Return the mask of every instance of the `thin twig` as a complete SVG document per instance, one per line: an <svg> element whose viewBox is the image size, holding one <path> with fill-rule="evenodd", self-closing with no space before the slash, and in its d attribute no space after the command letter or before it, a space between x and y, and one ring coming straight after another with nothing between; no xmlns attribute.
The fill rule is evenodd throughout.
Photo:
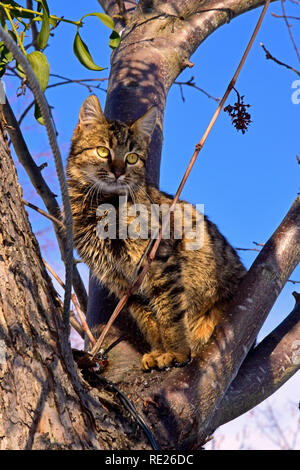
<svg viewBox="0 0 300 470"><path fill-rule="evenodd" d="M300 20L300 17L286 15L285 18L290 19ZM274 13L271 13L272 16L276 18L284 18L284 16L282 15L278 15Z"/></svg>
<svg viewBox="0 0 300 470"><path fill-rule="evenodd" d="M21 50L25 56L27 55L26 51L25 51L23 43L18 33L15 25L10 14L9 9L4 6L3 7L3 8L8 19L11 25L18 43Z"/></svg>
<svg viewBox="0 0 300 470"><path fill-rule="evenodd" d="M295 41L291 30L291 26L288 22L285 10L284 3L285 0L281 0L281 4L283 15L284 20L288 29L289 35L294 48L299 61L300 63L300 54Z"/></svg>
<svg viewBox="0 0 300 470"><path fill-rule="evenodd" d="M32 101L26 108L21 115L18 120L18 125L20 126L23 120L26 116L27 114L34 105L35 101Z"/></svg>
<svg viewBox="0 0 300 470"><path fill-rule="evenodd" d="M55 74L50 74L50 76L60 78L64 81L48 85L46 89L48 89L67 84L76 84L87 87L91 93L91 88L94 88L102 90L106 92L106 89L99 87L99 85L89 85L83 82L100 82L108 80L108 78L98 78L76 79L71 79ZM20 126L22 122L35 103L34 99L25 109L20 116L18 120L18 122L19 126ZM16 73L12 67L6 67L18 78L20 78L18 74Z"/></svg>
<svg viewBox="0 0 300 470"><path fill-rule="evenodd" d="M300 71L299 71L292 67L275 58L266 48L263 43L260 43L261 48L262 47L266 54L266 59L270 59L274 61L274 62L291 70L296 73L296 74L300 76Z"/></svg>
<svg viewBox="0 0 300 470"><path fill-rule="evenodd" d="M84 341L85 337L84 330L78 321L73 310L71 308L70 311L70 324L81 337ZM61 307L63 307L63 305L62 301L58 298L59 304L60 302Z"/></svg>
<svg viewBox="0 0 300 470"><path fill-rule="evenodd" d="M243 248L237 247L234 249L241 251L253 251L260 252L260 250L256 248Z"/></svg>
<svg viewBox="0 0 300 470"><path fill-rule="evenodd" d="M208 136L228 97L236 82L240 72L245 62L262 22L271 0L266 0L264 7L247 47L239 64L234 75L225 92L201 140L195 147L194 153L171 204L166 218L163 220L159 235L152 248L144 267L139 275L131 285L127 292L123 296L116 307L110 319L104 328L94 347L92 349L91 353L94 357L99 350L106 335L112 324L127 302L128 298L140 287L144 279L150 268L152 262L155 256L164 232L168 223L170 213L174 211L175 206L178 200L186 181L197 158Z"/></svg>
<svg viewBox="0 0 300 470"><path fill-rule="evenodd" d="M83 329L86 333L92 343L95 345L96 341L89 328L86 321L85 316L81 309L80 308L76 297L74 293L72 293L71 296L72 301L76 310L81 321L82 327ZM48 263L43 259L43 261L47 269L61 286L64 290L65 289L65 285L58 275Z"/></svg>
<svg viewBox="0 0 300 470"><path fill-rule="evenodd" d="M76 79L72 79L56 74L50 74L50 76L62 79L63 81L48 85L46 89L51 88L59 86L66 84L71 84L73 83L81 85L87 87L91 92L90 88L96 88L105 91L107 90L99 87L99 85L95 86L93 85L89 85L84 82L103 82L108 80L108 77L100 78L96 78Z"/></svg>
<svg viewBox="0 0 300 470"><path fill-rule="evenodd" d="M195 81L194 83L194 79L193 75L190 79L184 82L180 81L175 81L174 84L179 86L181 95L182 101L185 101L184 94L183 96L183 91L182 87L184 86L188 86L196 89L204 94L209 98L212 99L217 102L220 102L220 98L217 98L211 95L203 89L196 85Z"/></svg>
<svg viewBox="0 0 300 470"><path fill-rule="evenodd" d="M65 227L64 223L55 217L43 210L31 203L23 199L22 198L22 202L27 206L39 213L41 214L63 228L65 228Z"/></svg>
<svg viewBox="0 0 300 470"><path fill-rule="evenodd" d="M251 242L257 246L262 246L263 248L264 244L263 243L259 243L254 241L253 242Z"/></svg>
<svg viewBox="0 0 300 470"><path fill-rule="evenodd" d="M33 45L34 49L36 50L40 50L37 44L38 33L36 21L32 21L31 24L32 40L32 44L29 45L29 46ZM27 0L26 5L28 10L33 10L33 4L32 0ZM27 47L24 48L27 49Z"/></svg>

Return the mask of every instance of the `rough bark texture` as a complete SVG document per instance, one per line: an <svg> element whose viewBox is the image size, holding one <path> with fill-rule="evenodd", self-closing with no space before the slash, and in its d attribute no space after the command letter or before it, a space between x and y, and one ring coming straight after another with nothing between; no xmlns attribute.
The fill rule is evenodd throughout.
<svg viewBox="0 0 300 470"><path fill-rule="evenodd" d="M234 419L254 407L276 391L282 385L299 369L300 359L300 302L298 301L295 307L288 317L256 347L243 363L236 378L231 385L218 407L220 412L215 415L211 424L211 428L214 429L223 424Z"/></svg>
<svg viewBox="0 0 300 470"><path fill-rule="evenodd" d="M78 375L72 356L70 344L63 341L63 325L60 318L61 310L56 295L41 259L39 248L28 221L27 215L21 202L21 190L17 182L16 172L5 139L1 120L0 135L0 227L0 449L118 449L131 447L124 431L130 434L135 433L136 427L110 395L103 393L101 400L98 393L89 392L90 388ZM136 435L139 440L135 445L143 448L144 444L143 436ZM114 408L108 412L110 401ZM100 403L106 403L105 409Z"/></svg>

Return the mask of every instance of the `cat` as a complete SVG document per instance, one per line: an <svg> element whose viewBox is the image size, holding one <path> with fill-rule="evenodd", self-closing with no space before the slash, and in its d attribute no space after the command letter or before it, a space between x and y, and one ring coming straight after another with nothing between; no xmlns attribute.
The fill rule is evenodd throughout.
<svg viewBox="0 0 300 470"><path fill-rule="evenodd" d="M132 282L138 264L150 241L139 237L118 237L121 222L116 218L116 237L100 238L96 226L113 208L116 214L120 214L119 198L123 198L132 210L136 204L143 204L150 213L151 206L164 204L170 207L173 197L146 183L145 165L152 134L157 123L157 111L154 106L132 124L106 120L97 97L91 94L80 108L79 121L74 131L67 167L68 184L74 223L74 244L83 261L89 266L93 274L119 299ZM129 300L128 308L151 349L142 356L142 368L147 371L155 368L160 369L186 364L192 356L198 354L211 337L215 329L225 316L228 305L246 272L236 252L210 220L204 215L202 224L203 244L199 249L188 250L189 234L178 240L172 227L170 239L164 238L141 287ZM109 208L99 216L97 209L102 203ZM193 222L197 219L196 209L190 204ZM132 218L125 215L125 223L129 224ZM179 201L179 206L187 203Z"/></svg>

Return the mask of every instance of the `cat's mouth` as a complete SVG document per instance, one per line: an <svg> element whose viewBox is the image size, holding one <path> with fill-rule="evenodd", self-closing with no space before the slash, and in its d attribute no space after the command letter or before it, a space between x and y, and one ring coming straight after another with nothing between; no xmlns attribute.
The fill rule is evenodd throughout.
<svg viewBox="0 0 300 470"><path fill-rule="evenodd" d="M99 181L99 185L101 188L103 194L106 195L114 194L115 195L127 195L129 190L128 185L128 184L123 181L117 181L119 180L109 178L109 180L108 181L102 180Z"/></svg>
<svg viewBox="0 0 300 470"><path fill-rule="evenodd" d="M107 197L111 195L118 195L123 196L121 195L127 196L130 192L129 182L127 182L122 178L115 178L114 176L104 175L100 177L93 174L89 171L83 173L86 180L93 188L97 188L98 194L101 196Z"/></svg>

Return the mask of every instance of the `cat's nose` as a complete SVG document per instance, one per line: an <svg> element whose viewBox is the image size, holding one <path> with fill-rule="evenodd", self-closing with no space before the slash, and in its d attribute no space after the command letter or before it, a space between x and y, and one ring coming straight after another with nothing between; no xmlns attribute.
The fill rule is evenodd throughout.
<svg viewBox="0 0 300 470"><path fill-rule="evenodd" d="M125 172L124 168L113 168L113 173L114 173L116 178L119 178L122 174L126 173Z"/></svg>

